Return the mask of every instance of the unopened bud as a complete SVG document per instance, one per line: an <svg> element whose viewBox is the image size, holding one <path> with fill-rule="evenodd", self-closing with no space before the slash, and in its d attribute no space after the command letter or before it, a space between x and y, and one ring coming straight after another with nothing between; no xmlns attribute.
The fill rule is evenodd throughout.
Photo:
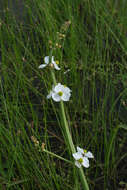
<svg viewBox="0 0 127 190"><path fill-rule="evenodd" d="M43 151L45 147L45 143L42 143L41 147L42 151Z"/></svg>

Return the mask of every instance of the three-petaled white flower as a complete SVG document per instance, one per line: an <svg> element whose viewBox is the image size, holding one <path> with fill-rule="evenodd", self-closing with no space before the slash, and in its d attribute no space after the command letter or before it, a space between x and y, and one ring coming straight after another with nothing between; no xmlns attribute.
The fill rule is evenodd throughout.
<svg viewBox="0 0 127 190"><path fill-rule="evenodd" d="M74 155L73 156L76 161L75 160L75 164L78 168L82 168L80 167L83 166L87 168L89 167L89 162L88 158L94 158L93 154L89 151L88 152L85 150L77 146L77 152L72 154Z"/></svg>
<svg viewBox="0 0 127 190"><path fill-rule="evenodd" d="M73 156L76 161L75 160L75 164L78 168L82 168L80 167L83 166L87 168L89 167L89 162L88 158L83 156L80 152L75 152L77 153L73 153Z"/></svg>
<svg viewBox="0 0 127 190"><path fill-rule="evenodd" d="M44 59L45 64L41 64L38 68L42 69L41 68L43 69L44 68L50 63L50 59L49 56L46 56ZM51 59L51 65L53 65L56 70L60 70L60 68L59 68L57 63L56 62L58 61L54 61L54 56L52 56Z"/></svg>
<svg viewBox="0 0 127 190"><path fill-rule="evenodd" d="M60 100L65 101L69 101L71 94L71 90L67 87L66 86L61 84L62 83L58 83L55 87L53 86L51 91L50 92L47 97L48 99L52 97L53 100L57 102L62 101Z"/></svg>

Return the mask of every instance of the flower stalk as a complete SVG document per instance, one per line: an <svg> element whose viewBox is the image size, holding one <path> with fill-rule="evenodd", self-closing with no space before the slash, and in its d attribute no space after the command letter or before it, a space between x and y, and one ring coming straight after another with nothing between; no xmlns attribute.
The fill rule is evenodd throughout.
<svg viewBox="0 0 127 190"><path fill-rule="evenodd" d="M76 152L72 139L72 137L71 137L68 125L68 121L67 123L64 107L64 104L62 100L60 103L60 107L62 115L64 125L67 139L69 143L69 145L71 149L72 153Z"/></svg>
<svg viewBox="0 0 127 190"><path fill-rule="evenodd" d="M72 137L70 133L68 124L65 113L64 105L63 101L60 101L60 107L63 120L63 124L65 129L65 133L67 134L65 134L67 139L66 139L68 142L72 153L75 153L76 151L75 147L73 143ZM84 188L84 190L89 190L89 187L85 176L82 168L80 168L78 169L81 181ZM53 69L51 69L51 74L53 81L54 85L58 85L57 84L55 76Z"/></svg>
<svg viewBox="0 0 127 190"><path fill-rule="evenodd" d="M51 74L53 81L53 82L56 87L57 84L56 80L55 75L52 69L51 70Z"/></svg>
<svg viewBox="0 0 127 190"><path fill-rule="evenodd" d="M44 152L52 156L64 161L70 164L72 164L72 162L56 154L45 149L43 149L43 153Z"/></svg>

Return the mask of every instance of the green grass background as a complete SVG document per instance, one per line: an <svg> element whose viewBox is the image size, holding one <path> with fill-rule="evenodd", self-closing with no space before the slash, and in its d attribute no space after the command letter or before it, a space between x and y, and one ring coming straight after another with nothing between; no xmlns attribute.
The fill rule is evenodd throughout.
<svg viewBox="0 0 127 190"><path fill-rule="evenodd" d="M70 129L75 146L83 147L91 151L95 155L95 160L90 160L90 169L84 169L91 190L116 190L126 186L127 163L126 160L127 154L126 150L127 128L127 30L127 5L125 0L97 0L93 1L87 0L27 0L18 5L19 1L15 1L16 10L13 6L13 0L8 4L6 0L1 2L0 19L0 52L1 56L0 75L0 145L0 189L5 190L34 190L38 189L43 190L82 190L82 186L78 175L77 168L67 163L38 150L31 140L31 136L35 136L41 144L44 141L46 149L67 159L73 161L72 155L68 154L68 145L64 140L59 114L59 104L46 99L48 93L52 86L52 79L48 68L39 71L38 66L44 62L44 57L50 54L51 49L49 44L49 40L55 45L58 41L58 32L60 32L66 21L72 21L65 33L66 37L62 42L62 48L56 48L53 52L55 59L59 60L61 69L59 72L55 70L57 81L71 88L72 94L70 101L65 103L66 113ZM71 69L65 76L64 73L67 69ZM17 10L21 8L22 14Z"/></svg>

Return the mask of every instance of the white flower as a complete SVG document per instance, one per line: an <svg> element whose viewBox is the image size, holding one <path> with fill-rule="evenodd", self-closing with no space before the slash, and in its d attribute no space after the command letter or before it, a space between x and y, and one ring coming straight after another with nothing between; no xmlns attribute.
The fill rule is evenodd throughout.
<svg viewBox="0 0 127 190"><path fill-rule="evenodd" d="M69 101L71 94L71 90L67 87L63 85L60 83L58 83L55 87L53 86L52 90L50 92L47 97L48 99L52 97L53 100L57 102L62 101L60 100L65 101Z"/></svg>
<svg viewBox="0 0 127 190"><path fill-rule="evenodd" d="M77 146L77 151L83 155L85 157L90 158L94 158L93 154L89 151L87 152L88 151Z"/></svg>
<svg viewBox="0 0 127 190"><path fill-rule="evenodd" d="M49 56L46 56L44 59L45 64L41 64L38 68L41 68L39 69L43 68L42 69L46 67L49 63ZM52 56L51 59L51 63L54 67L56 70L60 70L60 69L57 64L54 60L54 56Z"/></svg>
<svg viewBox="0 0 127 190"><path fill-rule="evenodd" d="M89 151L88 152L85 150L77 146L77 152L72 154L74 155L73 156L76 161L75 160L75 164L79 169L82 165L83 166L87 168L89 167L89 162L88 158L94 158L93 154Z"/></svg>
<svg viewBox="0 0 127 190"><path fill-rule="evenodd" d="M78 168L82 168L80 167L83 166L87 168L89 167L89 162L88 158L84 157L83 156L80 152L75 152L77 153L73 153L73 156L76 161L75 160L75 164Z"/></svg>

